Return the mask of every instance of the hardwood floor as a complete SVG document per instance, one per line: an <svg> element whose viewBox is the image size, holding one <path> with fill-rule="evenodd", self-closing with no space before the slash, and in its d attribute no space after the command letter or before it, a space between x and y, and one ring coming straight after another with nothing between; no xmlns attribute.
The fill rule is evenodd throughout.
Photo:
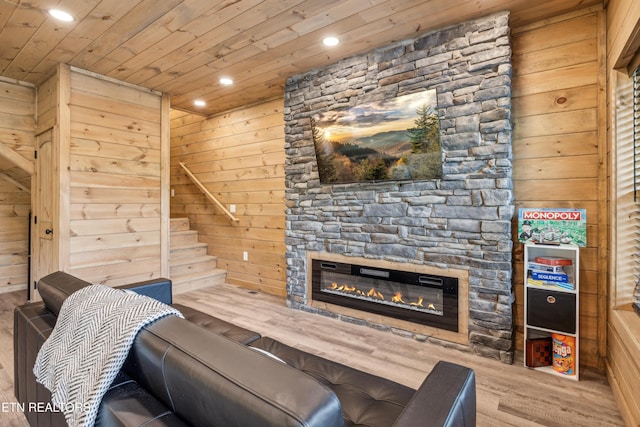
<svg viewBox="0 0 640 427"><path fill-rule="evenodd" d="M475 370L477 378L478 426L624 426L606 378L588 369L581 369L581 380L577 382L523 368L521 356L511 366L463 351L456 347L417 341L395 333L384 331L315 314L287 308L281 298L229 285L222 285L177 295L175 301L259 332L299 348L375 374L415 388L420 384L438 360L447 360L469 366ZM0 296L0 404L10 405L15 399L13 392L13 307L26 301L24 292L13 292ZM24 416L16 411L3 410L0 405L0 426L27 426Z"/></svg>

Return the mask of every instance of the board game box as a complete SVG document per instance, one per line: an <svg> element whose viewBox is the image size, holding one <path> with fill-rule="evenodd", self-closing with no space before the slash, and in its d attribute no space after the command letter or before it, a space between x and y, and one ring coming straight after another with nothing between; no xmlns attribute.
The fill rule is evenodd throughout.
<svg viewBox="0 0 640 427"><path fill-rule="evenodd" d="M551 245L572 244L582 247L586 246L587 242L587 234L586 209L520 208L518 215L518 238L520 242L528 242Z"/></svg>
<svg viewBox="0 0 640 427"><path fill-rule="evenodd" d="M550 337L548 338L528 339L526 343L526 366L531 367L549 366L552 365L552 341Z"/></svg>

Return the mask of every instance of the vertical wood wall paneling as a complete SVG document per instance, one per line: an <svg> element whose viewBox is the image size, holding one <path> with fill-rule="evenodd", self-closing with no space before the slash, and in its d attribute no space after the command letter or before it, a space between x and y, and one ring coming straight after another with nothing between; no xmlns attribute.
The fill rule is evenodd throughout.
<svg viewBox="0 0 640 427"><path fill-rule="evenodd" d="M70 244L69 272L88 281L116 285L160 276L161 272L161 109L162 99L158 94L73 69L71 74L70 127L71 136L69 157L70 169Z"/></svg>
<svg viewBox="0 0 640 427"><path fill-rule="evenodd" d="M30 174L5 158L0 158L0 229L0 293L26 289L28 272L28 217L31 206L31 194L24 190L32 187ZM5 150L12 150L16 158L20 158L32 165L33 160L35 117L35 88L29 84L0 78L0 142Z"/></svg>
<svg viewBox="0 0 640 427"><path fill-rule="evenodd" d="M71 116L71 68L65 64L60 64L58 68L58 78L57 131L54 138L56 142L53 168L55 172L54 182L58 182L59 197L53 197L56 216L57 214L56 227L53 234L56 247L57 270L69 272L70 268L70 244L69 240L70 228L70 162L71 130L70 126Z"/></svg>
<svg viewBox="0 0 640 427"><path fill-rule="evenodd" d="M512 35L513 55L514 191L517 208L535 207L582 208L587 210L588 246L581 249L580 282L580 360L583 365L602 369L604 353L602 339L605 325L598 320L606 315L600 302L607 296L604 280L606 272L606 225L606 170L602 168L604 151L602 145L606 143L603 130L598 127L604 120L604 108L601 99L604 95L600 46L604 30L600 24L602 11L595 7L514 30ZM516 347L523 350L523 253L521 244L516 243L514 278L516 293Z"/></svg>
<svg viewBox="0 0 640 427"><path fill-rule="evenodd" d="M37 87L37 105L36 103L37 122L35 128L36 135L41 134L49 129L52 129L57 123L57 110L58 88L57 82L58 78L56 73L47 79Z"/></svg>
<svg viewBox="0 0 640 427"><path fill-rule="evenodd" d="M599 197L598 206L598 239L597 243L598 257L597 308L598 312L597 321L598 370L604 372L606 366L607 350L608 300L609 244L610 239L609 226L610 221L609 214L609 193L610 173L608 157L609 148L607 126L607 58L606 35L606 12L601 10L598 14L597 51L599 68L598 73L598 154L599 160L598 177L598 193Z"/></svg>
<svg viewBox="0 0 640 427"><path fill-rule="evenodd" d="M172 110L171 133L171 186L176 192L171 201L171 217L189 217L191 228L199 231L199 240L208 244L208 254L218 257L218 267L227 270L227 282L281 296L286 294L285 270L284 163L283 100L280 99L232 111L206 119L196 115ZM196 176L228 209L231 204L236 204L238 223L234 224L210 203L178 166L178 162L184 162ZM248 261L243 261L243 251L248 251Z"/></svg>
<svg viewBox="0 0 640 427"><path fill-rule="evenodd" d="M169 262L170 252L170 236L169 232L170 204L170 109L170 98L168 94L163 94L161 101L160 121L161 125L160 146L160 184L161 197L160 215L161 221L160 228L161 255L160 257L161 261L160 276L168 278L170 273L170 266Z"/></svg>

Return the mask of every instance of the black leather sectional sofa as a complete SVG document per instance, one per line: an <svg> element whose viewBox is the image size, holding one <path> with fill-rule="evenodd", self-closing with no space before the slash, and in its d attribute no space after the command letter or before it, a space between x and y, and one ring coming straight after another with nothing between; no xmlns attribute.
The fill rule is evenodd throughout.
<svg viewBox="0 0 640 427"><path fill-rule="evenodd" d="M141 330L137 336L123 368L102 401L96 422L96 426L213 426L220 427L305 426L309 427L358 426L365 427L474 426L476 418L475 376L472 370L453 363L439 362L417 391L391 381L301 351L270 338L234 325L183 305L175 304L186 319L171 316L159 319ZM16 307L14 319L15 394L31 426L67 426L63 416L47 407L50 396L48 390L36 382L32 370L38 350L53 328L61 306L67 296L90 283L58 271L41 279L37 285L44 301ZM164 279L131 284L124 287L171 304L171 281Z"/></svg>

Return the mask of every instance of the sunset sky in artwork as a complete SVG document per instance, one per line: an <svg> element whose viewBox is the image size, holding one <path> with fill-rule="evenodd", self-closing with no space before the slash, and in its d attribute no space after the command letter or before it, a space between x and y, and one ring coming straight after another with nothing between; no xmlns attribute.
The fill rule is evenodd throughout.
<svg viewBox="0 0 640 427"><path fill-rule="evenodd" d="M437 103L435 90L428 90L408 95L405 95L387 100L368 103L363 103L348 109L333 110L321 113L316 116L316 127L323 132L325 140L346 143L354 139L394 130L405 130L416 126L414 122L417 117L417 110L426 104L431 106L435 111Z"/></svg>

